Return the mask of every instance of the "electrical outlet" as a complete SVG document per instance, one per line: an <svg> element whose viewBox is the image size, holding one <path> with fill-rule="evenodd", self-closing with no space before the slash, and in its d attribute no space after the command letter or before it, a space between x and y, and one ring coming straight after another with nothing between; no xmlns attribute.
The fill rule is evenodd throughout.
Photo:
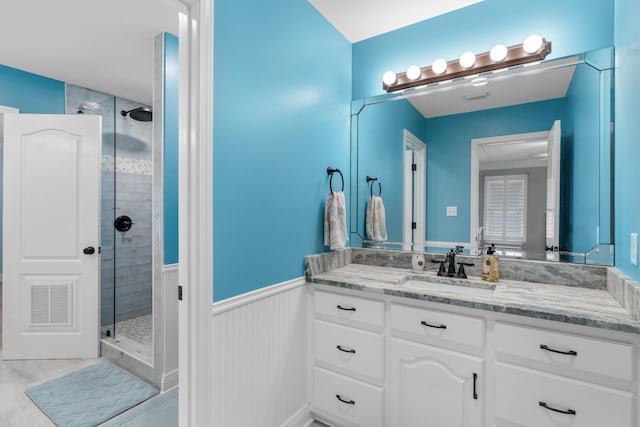
<svg viewBox="0 0 640 427"><path fill-rule="evenodd" d="M449 216L453 216L453 217L457 216L457 206L447 206L446 209L446 215Z"/></svg>
<svg viewBox="0 0 640 427"><path fill-rule="evenodd" d="M635 266L638 266L638 233L631 233L630 246L630 259L631 263Z"/></svg>

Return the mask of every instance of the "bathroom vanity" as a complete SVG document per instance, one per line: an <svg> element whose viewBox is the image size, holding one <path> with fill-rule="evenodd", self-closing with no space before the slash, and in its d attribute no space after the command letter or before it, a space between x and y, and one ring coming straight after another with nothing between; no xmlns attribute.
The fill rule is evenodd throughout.
<svg viewBox="0 0 640 427"><path fill-rule="evenodd" d="M501 280L494 289L478 279L477 268L468 269L469 280L436 277L437 265L427 262L428 272L414 273L410 268L410 253L368 249L351 249L347 251L306 257L306 273L312 296L312 407L317 418L333 426L404 427L423 425L473 427L485 426L508 427L518 426L631 427L638 425L640 320L615 299L606 286L615 282L608 268L554 263L505 260Z"/></svg>

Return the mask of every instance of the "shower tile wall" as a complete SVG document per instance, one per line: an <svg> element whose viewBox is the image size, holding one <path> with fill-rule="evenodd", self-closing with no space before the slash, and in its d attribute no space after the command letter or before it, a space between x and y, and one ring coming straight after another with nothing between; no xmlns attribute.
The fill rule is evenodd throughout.
<svg viewBox="0 0 640 427"><path fill-rule="evenodd" d="M116 172L115 192L115 217L126 215L132 218L133 226L128 232L115 232L115 244L116 322L125 320L152 313L152 151L152 122L140 122L117 113L123 110L127 111L142 105L116 97L116 114L115 118L116 142L115 168ZM118 333L116 325L116 338Z"/></svg>
<svg viewBox="0 0 640 427"><path fill-rule="evenodd" d="M129 110L142 104L72 85L67 85L66 90L66 114L76 114L81 110L86 114L100 114L103 118L102 196L101 261L101 320L103 334L108 330L114 332L113 323L152 313L152 231L151 227L152 209L152 122L144 123L120 115L120 110ZM122 233L114 230L113 221L118 215L129 215L134 223L130 231Z"/></svg>

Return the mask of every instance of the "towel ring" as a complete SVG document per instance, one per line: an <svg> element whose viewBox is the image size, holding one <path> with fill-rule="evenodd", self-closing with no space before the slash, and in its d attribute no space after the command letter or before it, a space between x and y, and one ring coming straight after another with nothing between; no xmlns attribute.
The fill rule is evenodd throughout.
<svg viewBox="0 0 640 427"><path fill-rule="evenodd" d="M333 195L332 181L334 173L336 172L340 175L342 183L341 191L344 191L344 178L342 173L339 168L334 169L329 166L327 169L327 174L330 175L330 190Z"/></svg>
<svg viewBox="0 0 640 427"><path fill-rule="evenodd" d="M372 198L374 194L373 191L373 187L374 183L379 179L368 176L366 178L367 183L371 182L370 187L370 195ZM381 195L381 184L382 183L378 182L379 188L379 192L378 197L382 196Z"/></svg>

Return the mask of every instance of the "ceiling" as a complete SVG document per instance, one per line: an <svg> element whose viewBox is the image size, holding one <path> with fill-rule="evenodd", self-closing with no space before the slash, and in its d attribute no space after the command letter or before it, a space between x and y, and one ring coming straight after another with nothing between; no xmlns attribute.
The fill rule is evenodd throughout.
<svg viewBox="0 0 640 427"><path fill-rule="evenodd" d="M0 19L0 64L151 105L153 96L153 38L163 32L169 32L177 35L179 2L172 0L65 0L61 1L43 0L2 0Z"/></svg>
<svg viewBox="0 0 640 427"><path fill-rule="evenodd" d="M482 0L351 0L308 0L312 5L340 32L352 43L354 43L391 31L483 1Z"/></svg>
<svg viewBox="0 0 640 427"><path fill-rule="evenodd" d="M518 73L519 69L488 75L486 84L482 86L473 86L473 82L478 76L466 79L447 90L441 83L442 91L426 91L423 95L411 97L408 99L425 118L437 117L522 104L565 97L575 70L575 66L548 69L538 73L534 72L537 66L530 66L531 73L512 75ZM574 60L570 58L554 61L558 63ZM539 67L548 67L548 63Z"/></svg>
<svg viewBox="0 0 640 427"><path fill-rule="evenodd" d="M62 1L40 0L2 0L0 23L0 64L150 105L153 97L153 38L163 32L178 34L177 12L182 8L180 0L66 0ZM354 42L380 34L467 6L483 0L394 0L393 7L389 7L390 2L381 0L309 0L349 41Z"/></svg>
<svg viewBox="0 0 640 427"><path fill-rule="evenodd" d="M486 170L512 168L537 167L546 167L548 158L548 141L546 137L545 139L519 140L481 144L478 155L480 170Z"/></svg>

